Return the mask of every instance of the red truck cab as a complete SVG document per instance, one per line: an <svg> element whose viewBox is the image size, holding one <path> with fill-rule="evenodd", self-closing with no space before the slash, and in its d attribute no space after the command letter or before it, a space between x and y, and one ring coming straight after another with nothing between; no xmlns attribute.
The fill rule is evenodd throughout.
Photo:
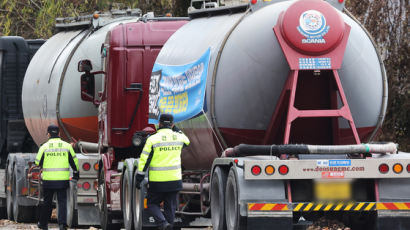
<svg viewBox="0 0 410 230"><path fill-rule="evenodd" d="M101 48L103 71L97 72L90 72L92 68L89 62L79 62L79 72L86 72L81 77L81 92L83 100L91 101L99 106L98 115L98 130L99 134L98 147L102 157L99 166L98 185L98 199L100 211L100 221L103 229L117 228L110 222L114 217L121 218L121 178L127 164L124 160L128 158L138 158L143 146L144 141L133 145L133 137L148 130L154 131L154 126L148 124L149 91L151 72L157 56L168 38L179 28L187 22L186 18L155 18L148 20L141 20L134 22L120 24L107 33L106 41ZM94 76L98 74L104 75L102 91L95 96ZM121 169L124 164L124 170Z"/></svg>

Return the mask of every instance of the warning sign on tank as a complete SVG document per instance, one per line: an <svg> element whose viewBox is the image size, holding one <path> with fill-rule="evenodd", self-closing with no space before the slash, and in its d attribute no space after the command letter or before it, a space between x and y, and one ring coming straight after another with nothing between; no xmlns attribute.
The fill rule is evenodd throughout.
<svg viewBox="0 0 410 230"><path fill-rule="evenodd" d="M149 103L149 124L157 124L160 114L165 114L165 113L174 115L174 121L177 122L189 119L202 111L204 106L204 102L206 82L207 73L210 56L210 49L208 49L198 60L192 63L180 66L176 65L166 65L155 63L153 69L150 82Z"/></svg>

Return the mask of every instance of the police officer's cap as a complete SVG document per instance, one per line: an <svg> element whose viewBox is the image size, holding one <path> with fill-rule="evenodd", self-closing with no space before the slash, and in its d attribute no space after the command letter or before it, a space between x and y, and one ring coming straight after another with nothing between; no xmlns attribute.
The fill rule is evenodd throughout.
<svg viewBox="0 0 410 230"><path fill-rule="evenodd" d="M160 116L160 120L159 118L161 124L170 125L174 124L173 123L173 115L169 114L161 114Z"/></svg>
<svg viewBox="0 0 410 230"><path fill-rule="evenodd" d="M52 136L57 136L59 132L59 127L53 124L52 124L48 126L47 132Z"/></svg>

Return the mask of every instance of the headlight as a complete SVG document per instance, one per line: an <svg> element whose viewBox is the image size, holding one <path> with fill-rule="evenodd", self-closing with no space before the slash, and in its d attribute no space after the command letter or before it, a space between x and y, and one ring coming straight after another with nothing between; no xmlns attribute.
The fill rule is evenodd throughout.
<svg viewBox="0 0 410 230"><path fill-rule="evenodd" d="M139 133L136 133L133 135L132 142L135 147L137 147L141 145L143 141L142 138L144 138L139 135L137 134Z"/></svg>

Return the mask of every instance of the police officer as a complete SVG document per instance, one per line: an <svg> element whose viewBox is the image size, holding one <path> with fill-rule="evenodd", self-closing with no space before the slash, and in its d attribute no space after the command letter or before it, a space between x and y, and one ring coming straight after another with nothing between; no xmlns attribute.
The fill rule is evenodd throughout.
<svg viewBox="0 0 410 230"><path fill-rule="evenodd" d="M140 188L146 172L149 167L149 184L147 200L148 209L153 216L161 230L167 229L171 229L174 222L177 200L177 194L182 188L181 161L181 151L184 146L190 143L188 138L173 125L173 116L169 114L161 114L158 132L148 138L141 154L138 167L138 171L136 179L136 187ZM164 215L160 210L160 203L164 201Z"/></svg>
<svg viewBox="0 0 410 230"><path fill-rule="evenodd" d="M66 191L69 186L70 173L69 169L70 165L74 172L73 175L73 179L78 180L79 176L78 160L71 145L66 142L61 140L59 136L59 128L54 125L49 125L47 131L47 133L49 140L41 146L35 160L35 164L42 167L42 177L44 200L40 215L40 220L37 226L42 229L48 229L48 220L50 219L52 210L52 200L54 193L57 193L58 204L59 208L58 213L58 222L60 230L66 228L67 195Z"/></svg>

